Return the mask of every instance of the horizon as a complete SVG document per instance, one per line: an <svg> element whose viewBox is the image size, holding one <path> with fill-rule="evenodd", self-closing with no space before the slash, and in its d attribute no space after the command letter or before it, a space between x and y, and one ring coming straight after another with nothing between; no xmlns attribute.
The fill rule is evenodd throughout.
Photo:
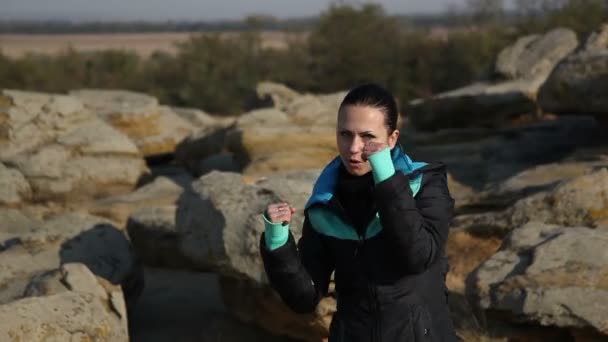
<svg viewBox="0 0 608 342"><path fill-rule="evenodd" d="M423 0L392 0L358 1L312 0L305 3L297 2L285 6L285 1L277 0L267 0L262 4L243 4L236 0L224 0L220 3L201 0L177 0L167 9L164 0L132 0L127 3L116 0L107 0L103 2L82 4L82 0L55 0L52 5L42 8L46 3L41 0L0 0L0 5L3 9L0 13L0 21L8 22L29 21L48 21L89 22L175 22L204 21L208 22L221 21L238 21L252 15L269 16L281 20L317 17L333 3L340 3L358 5L366 3L375 3L381 5L388 15L435 15L447 12L450 7L464 5L464 0L437 0L433 1Z"/></svg>

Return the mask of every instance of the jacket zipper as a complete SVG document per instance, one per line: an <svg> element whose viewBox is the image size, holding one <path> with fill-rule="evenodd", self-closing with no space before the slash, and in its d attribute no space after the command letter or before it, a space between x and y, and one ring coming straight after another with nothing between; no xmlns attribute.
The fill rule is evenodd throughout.
<svg viewBox="0 0 608 342"><path fill-rule="evenodd" d="M377 290L375 286L370 283L369 278L368 269L364 268L364 273L366 277L367 284L366 285L368 294L368 298L372 311L372 342L381 342L382 340L381 335L379 302L378 301ZM328 204L336 209L338 213L357 233L358 238L357 245L355 249L354 257L357 257L360 252L363 248L365 243L365 235L367 231L367 227L363 232L358 232L353 223L346 214L346 212L339 201L333 197L331 198Z"/></svg>

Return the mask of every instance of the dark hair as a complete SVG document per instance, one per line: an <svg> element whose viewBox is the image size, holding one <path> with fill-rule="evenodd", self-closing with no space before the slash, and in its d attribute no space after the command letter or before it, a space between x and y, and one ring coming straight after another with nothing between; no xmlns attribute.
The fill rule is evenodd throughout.
<svg viewBox="0 0 608 342"><path fill-rule="evenodd" d="M340 105L339 110L348 105L353 105L368 106L380 109L385 115L385 123L389 130L391 132L397 129L398 114L398 110L396 102L392 94L384 88L374 83L365 83L357 86L351 89L347 94Z"/></svg>

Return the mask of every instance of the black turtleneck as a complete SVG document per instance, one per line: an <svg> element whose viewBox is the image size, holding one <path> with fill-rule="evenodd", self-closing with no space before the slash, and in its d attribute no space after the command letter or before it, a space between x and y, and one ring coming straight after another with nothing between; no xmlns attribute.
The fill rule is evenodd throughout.
<svg viewBox="0 0 608 342"><path fill-rule="evenodd" d="M371 171L364 175L360 176L354 176L348 173L343 165L341 164L336 187L336 198L344 209L347 216L351 221L358 233L362 234L369 223L374 216L376 210L373 198L374 183L373 176Z"/></svg>

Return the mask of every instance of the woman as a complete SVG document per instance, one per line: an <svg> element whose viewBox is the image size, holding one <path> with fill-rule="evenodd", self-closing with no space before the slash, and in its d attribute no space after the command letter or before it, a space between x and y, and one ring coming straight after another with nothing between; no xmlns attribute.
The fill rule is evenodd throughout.
<svg viewBox="0 0 608 342"><path fill-rule="evenodd" d="M320 299L327 295L331 274L335 271L337 309L330 327L329 342L385 341L456 341L456 336L449 316L445 278L448 266L444 251L453 210L453 200L448 191L445 165L414 162L397 147L399 132L397 128L398 111L394 98L388 91L374 84L365 84L352 89L343 100L338 112L336 135L339 157L328 164L319 177L305 208L305 219L301 238L297 245L288 227L295 209L287 203L271 203L264 214L266 229L261 239L261 253L269 280L287 305L297 313L313 312Z"/></svg>

